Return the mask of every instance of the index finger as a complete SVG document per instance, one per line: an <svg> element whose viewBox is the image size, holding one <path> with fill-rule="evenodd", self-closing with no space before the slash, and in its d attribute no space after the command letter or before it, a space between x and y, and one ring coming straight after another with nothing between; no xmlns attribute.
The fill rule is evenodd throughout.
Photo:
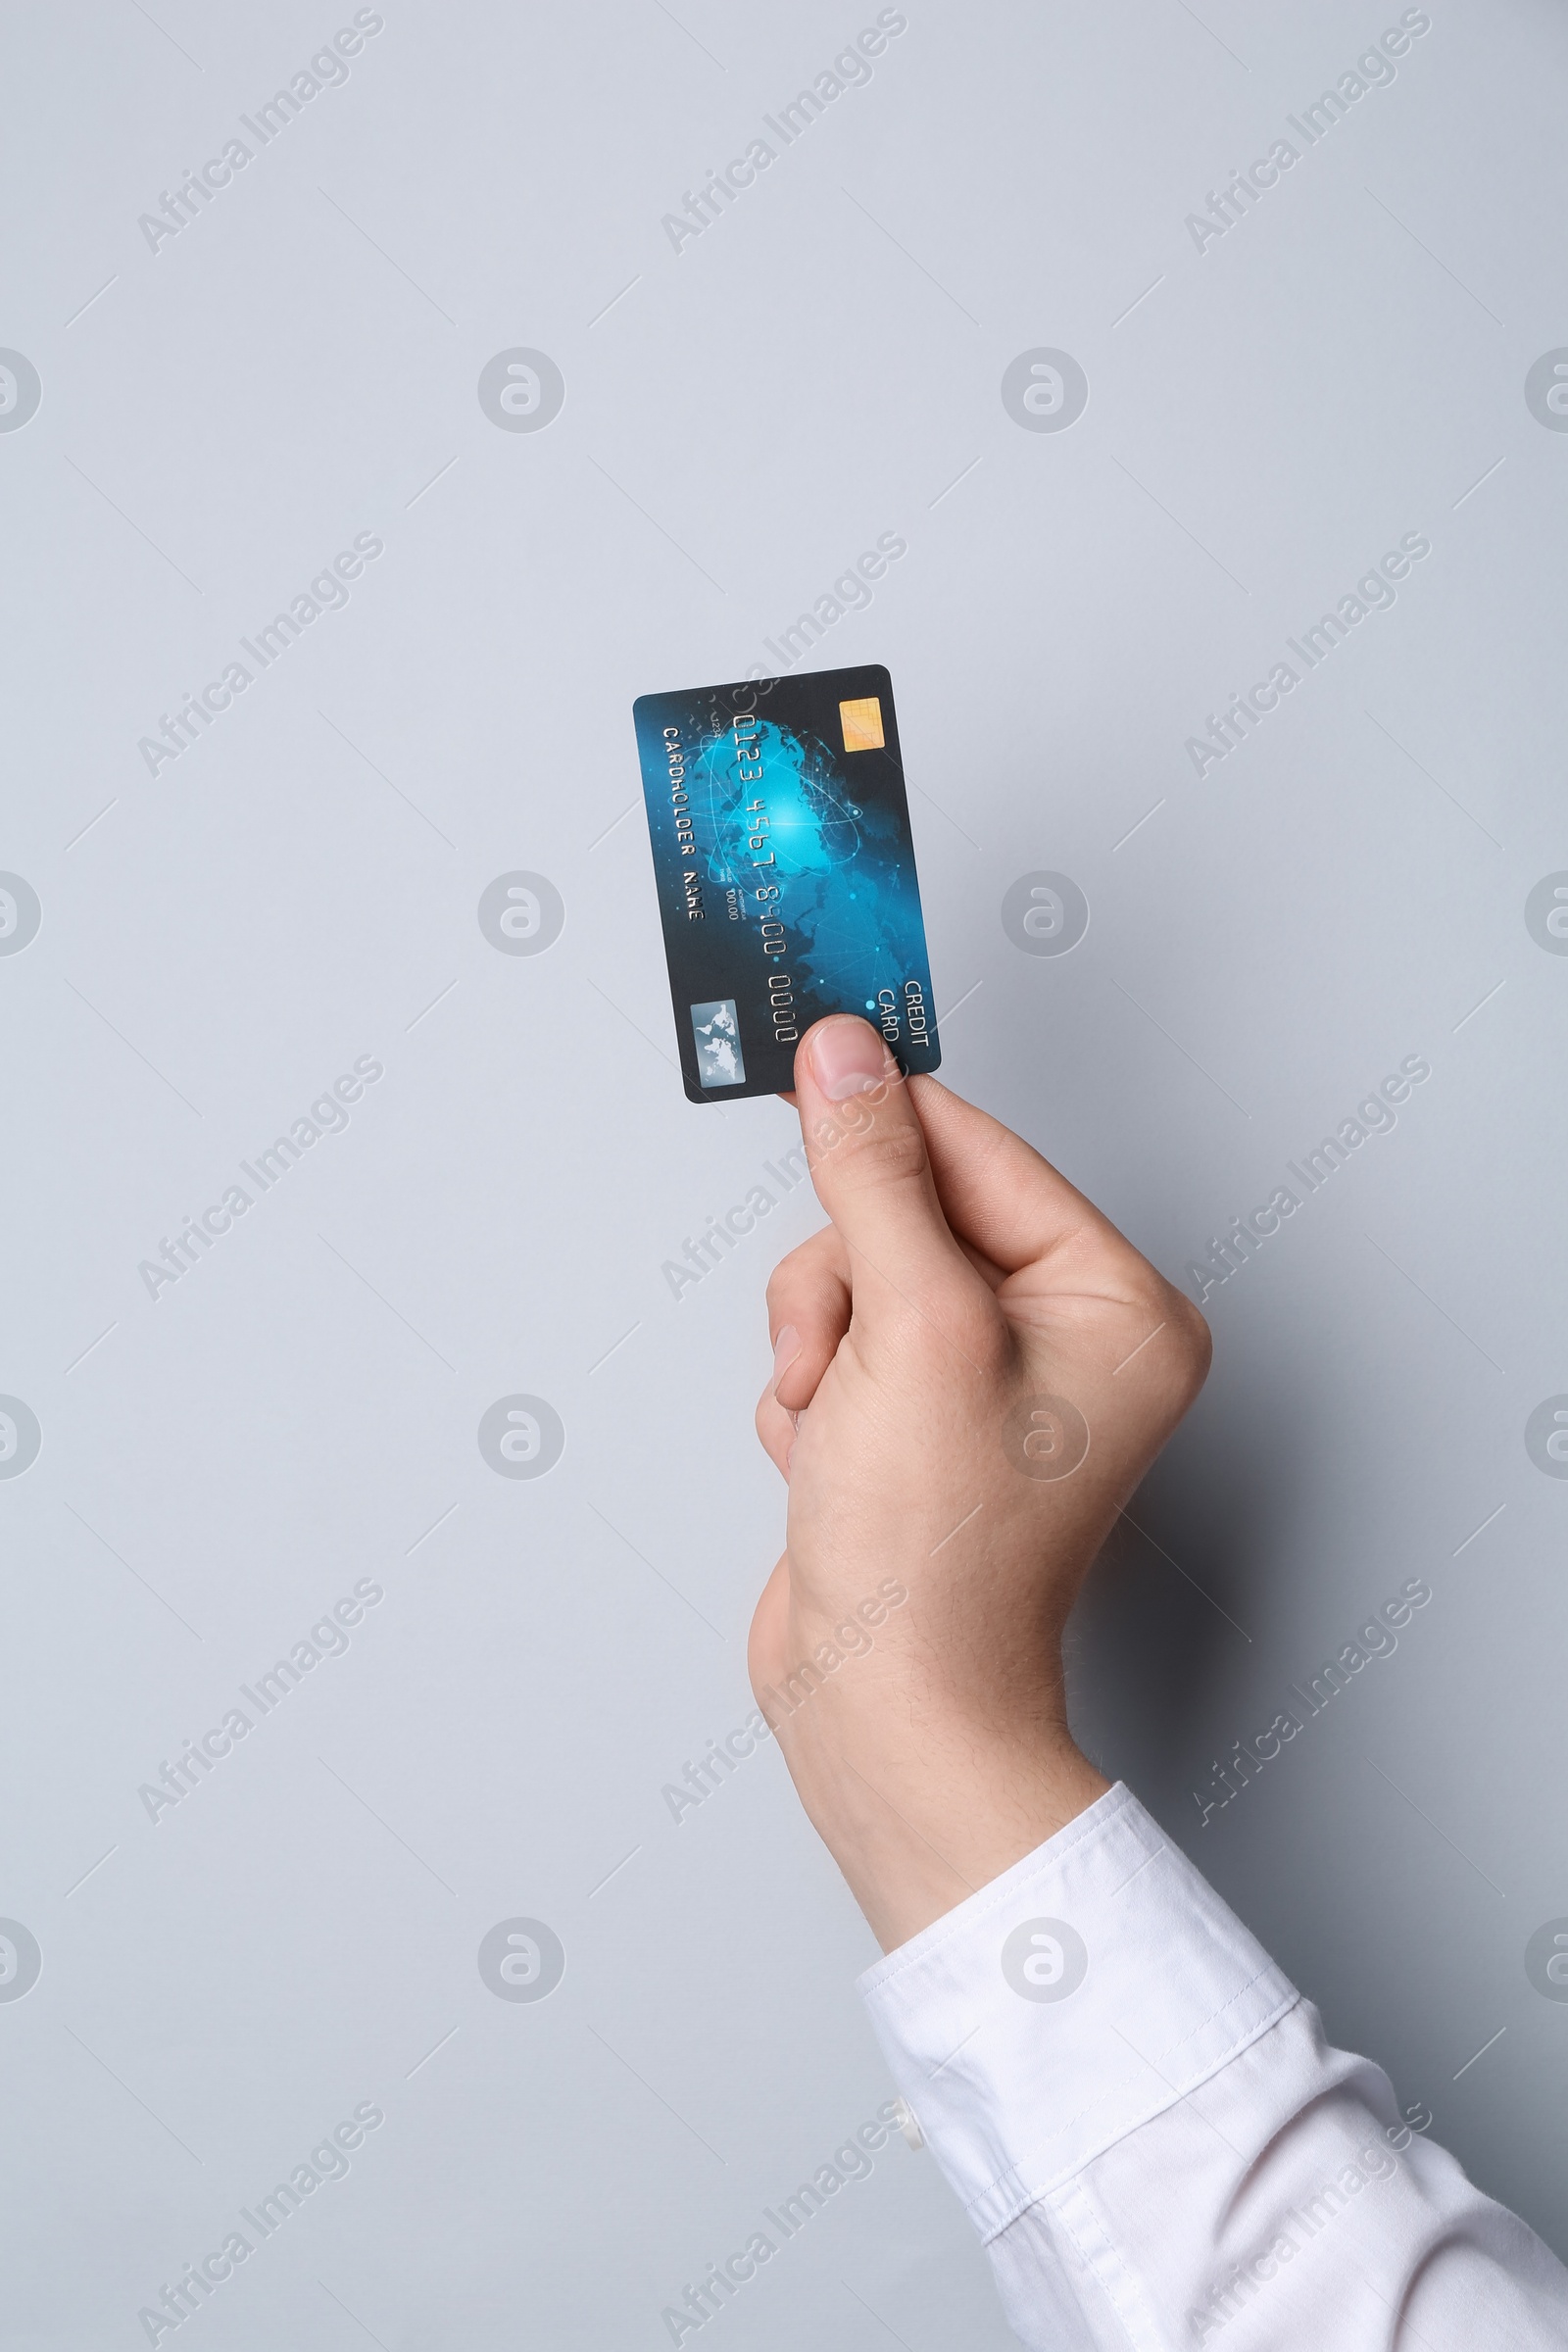
<svg viewBox="0 0 1568 2352"><path fill-rule="evenodd" d="M923 1073L907 1081L924 1134L937 1191L952 1228L1007 1275L1041 1263L1075 1245L1091 1247L1102 1263L1124 1255L1130 1265L1140 1257L1133 1245L1062 1174L1011 1129Z"/></svg>

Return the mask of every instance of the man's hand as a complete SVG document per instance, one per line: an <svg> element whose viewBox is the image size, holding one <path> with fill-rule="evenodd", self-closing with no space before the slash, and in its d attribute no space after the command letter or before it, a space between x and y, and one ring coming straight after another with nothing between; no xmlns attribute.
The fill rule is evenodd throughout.
<svg viewBox="0 0 1568 2352"><path fill-rule="evenodd" d="M903 1081L875 1029L837 1015L810 1030L796 1054L797 1100L815 1190L832 1222L778 1266L767 1291L776 1368L756 1414L760 1439L790 1484L786 1546L756 1610L749 1650L752 1681L807 1807L885 1948L901 1943L1056 1832L1109 1786L1071 1743L1063 1703L1060 1634L1076 1593L1118 1511L1197 1394L1208 1367L1209 1336L1202 1316L1028 1145L926 1076Z"/></svg>

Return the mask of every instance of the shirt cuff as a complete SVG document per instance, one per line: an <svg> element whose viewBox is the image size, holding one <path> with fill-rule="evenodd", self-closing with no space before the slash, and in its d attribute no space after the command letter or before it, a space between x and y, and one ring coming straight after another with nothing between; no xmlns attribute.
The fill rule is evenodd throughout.
<svg viewBox="0 0 1568 2352"><path fill-rule="evenodd" d="M890 2069L938 2161L986 2243L1034 2202L1069 2180L1111 2145L1178 2103L1284 2016L1301 1997L1187 1858L1175 1847L1125 1786L1119 1784L1037 1850L866 1972L858 1984Z"/></svg>

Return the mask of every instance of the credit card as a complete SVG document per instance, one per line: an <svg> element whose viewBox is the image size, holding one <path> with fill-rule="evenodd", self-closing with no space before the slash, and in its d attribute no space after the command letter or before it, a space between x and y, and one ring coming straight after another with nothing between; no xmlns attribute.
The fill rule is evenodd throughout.
<svg viewBox="0 0 1568 2352"><path fill-rule="evenodd" d="M879 1027L903 1072L936 1069L940 1050L891 681L885 666L869 666L642 696L633 709L685 1091L698 1103L788 1091L796 1045L812 1023L830 1012L855 1012Z"/></svg>

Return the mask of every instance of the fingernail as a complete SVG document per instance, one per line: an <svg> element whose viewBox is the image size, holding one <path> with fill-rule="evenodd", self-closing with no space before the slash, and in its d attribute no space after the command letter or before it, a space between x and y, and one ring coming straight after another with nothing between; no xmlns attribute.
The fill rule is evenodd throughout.
<svg viewBox="0 0 1568 2352"><path fill-rule="evenodd" d="M772 1386L775 1391L779 1380L801 1353L802 1344L798 1329L792 1324L786 1324L778 1333L774 1348Z"/></svg>
<svg viewBox="0 0 1568 2352"><path fill-rule="evenodd" d="M816 1033L811 1046L813 1070L820 1089L829 1101L839 1102L882 1084L885 1064L884 1049L880 1036L858 1017L847 1016L831 1020Z"/></svg>

